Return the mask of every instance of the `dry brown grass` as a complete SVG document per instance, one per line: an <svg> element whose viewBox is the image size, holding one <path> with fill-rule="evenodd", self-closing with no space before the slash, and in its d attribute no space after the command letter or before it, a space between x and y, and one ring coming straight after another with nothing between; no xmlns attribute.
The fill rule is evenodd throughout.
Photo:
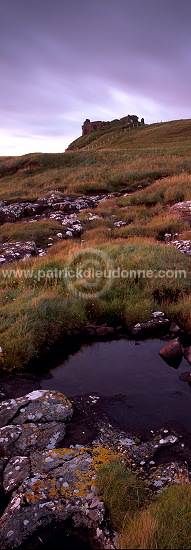
<svg viewBox="0 0 191 550"><path fill-rule="evenodd" d="M137 549L146 550L156 548L155 543L155 535L157 527L157 520L152 516L149 507L148 509L143 510L141 514L137 517L128 522L128 526L125 527L126 519L124 517L124 524L121 532L119 536L119 548L124 549Z"/></svg>

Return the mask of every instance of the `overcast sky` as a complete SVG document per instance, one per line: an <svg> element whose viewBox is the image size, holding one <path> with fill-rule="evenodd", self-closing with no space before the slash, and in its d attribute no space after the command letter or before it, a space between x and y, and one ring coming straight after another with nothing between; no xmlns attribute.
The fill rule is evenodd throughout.
<svg viewBox="0 0 191 550"><path fill-rule="evenodd" d="M146 123L184 118L191 118L191 0L0 0L0 155L18 155L36 151L57 152L63 151L71 141L81 135L81 126L85 119L96 120L110 120L123 117L129 113L144 117Z"/></svg>

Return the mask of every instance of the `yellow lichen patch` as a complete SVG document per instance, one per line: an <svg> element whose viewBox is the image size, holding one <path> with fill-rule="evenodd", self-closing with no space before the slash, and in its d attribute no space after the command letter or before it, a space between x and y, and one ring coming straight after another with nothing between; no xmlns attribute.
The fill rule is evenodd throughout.
<svg viewBox="0 0 191 550"><path fill-rule="evenodd" d="M95 470L97 470L97 468L103 465L107 464L112 461L117 459L118 457L117 453L112 450L107 448L100 445L98 445L93 449L93 453L92 456L93 460L92 465Z"/></svg>
<svg viewBox="0 0 191 550"><path fill-rule="evenodd" d="M75 486L73 486L73 491L74 495L80 497L86 497L90 490L92 476L93 472L92 473L91 465L89 466L88 464L87 470L81 470L77 468L74 471L76 477ZM76 495L75 495L75 491L76 491Z"/></svg>
<svg viewBox="0 0 191 550"><path fill-rule="evenodd" d="M35 492L40 493L41 490L46 488L46 484L44 480L39 479L37 480L31 485L31 489Z"/></svg>
<svg viewBox="0 0 191 550"><path fill-rule="evenodd" d="M36 500L35 496L30 493L27 493L27 491L24 495L24 496L28 503L29 502L30 504L34 504L35 503L37 499Z"/></svg>
<svg viewBox="0 0 191 550"><path fill-rule="evenodd" d="M60 499L63 501L68 499L85 498L91 490L91 486L96 484L97 469L101 466L109 463L117 458L117 454L113 451L100 445L98 445L92 448L81 447L76 449L52 449L44 453L39 452L35 458L36 468L38 467L38 471L42 470L47 458L52 460L51 464L54 465L56 477L48 477L42 473L41 479L34 480L30 488L34 493L34 495L29 494L29 502L35 503L42 497L45 490L47 500L56 501ZM62 472L62 461L66 466L68 462L68 468ZM61 478L58 476L59 470ZM61 469L59 466L61 461Z"/></svg>
<svg viewBox="0 0 191 550"><path fill-rule="evenodd" d="M50 485L48 493L48 498L55 499L53 498L57 498L59 497L58 490L56 486L56 481L55 479L51 479L49 478L48 480Z"/></svg>

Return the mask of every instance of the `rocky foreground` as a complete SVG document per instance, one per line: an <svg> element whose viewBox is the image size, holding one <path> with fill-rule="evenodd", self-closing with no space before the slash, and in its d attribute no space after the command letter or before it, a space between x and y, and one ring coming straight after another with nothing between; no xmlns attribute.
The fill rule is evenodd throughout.
<svg viewBox="0 0 191 550"><path fill-rule="evenodd" d="M108 540L109 532L106 528L102 529L105 514L104 505L96 494L96 465L112 458L113 453L97 446L91 451L84 447L70 448L58 448L64 437L67 423L70 419L72 414L72 405L64 395L54 391L36 390L23 397L2 402L0 408L0 447L1 455L0 464L3 475L3 488L5 493L9 498L9 502L0 520L0 547L4 549L19 548L24 541L27 546L27 540L41 527L50 526L70 519L74 529L83 528L88 532L87 539L97 541L96 547L105 548L114 548L113 544Z"/></svg>
<svg viewBox="0 0 191 550"><path fill-rule="evenodd" d="M164 429L157 434L151 433L150 441L140 442L115 429L107 421L101 426L99 436L87 447L80 445L64 447L64 439L68 423L72 416L72 403L62 394L56 391L36 390L24 396L3 401L0 406L0 470L2 477L2 492L3 512L0 521L0 548L11 549L41 548L41 542L46 545L46 530L62 527L62 532L83 533L84 541L91 548L117 548L117 534L110 531L106 521L104 504L96 492L97 467L119 457L149 481L150 488L155 491L159 491L169 483L179 483L183 480L188 482L190 473L185 462L185 456L189 464L191 454L190 445L180 434L170 433L168 429ZM171 460L157 459L166 453L171 453ZM36 537L36 545L30 546L31 537ZM98 397L91 400L91 407L96 406Z"/></svg>

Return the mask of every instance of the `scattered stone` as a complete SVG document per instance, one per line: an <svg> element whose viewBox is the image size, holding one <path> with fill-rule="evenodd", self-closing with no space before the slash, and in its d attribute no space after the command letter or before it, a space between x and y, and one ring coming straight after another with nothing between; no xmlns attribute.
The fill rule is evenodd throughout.
<svg viewBox="0 0 191 550"><path fill-rule="evenodd" d="M31 241L21 242L23 241L16 241L18 242L10 243L0 243L0 264L2 264L6 262L9 262L18 261L22 259L27 259L38 254L38 250L36 246L35 242Z"/></svg>
<svg viewBox="0 0 191 550"><path fill-rule="evenodd" d="M144 337L150 333L150 334L163 333L168 331L170 325L170 321L166 318L163 312L153 312L151 315L151 319L148 321L144 323L138 323L130 327L131 334L134 336L138 335L140 337Z"/></svg>
<svg viewBox="0 0 191 550"><path fill-rule="evenodd" d="M101 219L101 217L97 215L93 215L92 213L89 213L88 221L92 221Z"/></svg>
<svg viewBox="0 0 191 550"><path fill-rule="evenodd" d="M165 239L165 241L169 241L172 236L173 235L169 233L165 233L164 237Z"/></svg>
<svg viewBox="0 0 191 550"><path fill-rule="evenodd" d="M53 192L49 197L40 197L36 202L14 203L9 203L6 201L0 201L0 224L8 222L15 222L29 218L29 221L34 221L40 219L52 217L61 222L66 212L78 212L87 208L94 208L101 202L120 195L120 193L107 194L107 195L102 194L89 196L80 196L76 198L73 198Z"/></svg>
<svg viewBox="0 0 191 550"><path fill-rule="evenodd" d="M177 442L178 440L178 438L174 435L169 435L164 438L161 438L159 441L160 446L161 445L165 445L170 443L173 444Z"/></svg>
<svg viewBox="0 0 191 550"><path fill-rule="evenodd" d="M135 440L125 437L127 438L120 438L119 440L119 444L126 447L126 446L133 445L135 444Z"/></svg>
<svg viewBox="0 0 191 550"><path fill-rule="evenodd" d="M191 256L191 240L175 240L167 243L168 245L172 245L177 248L180 252L188 255Z"/></svg>
<svg viewBox="0 0 191 550"><path fill-rule="evenodd" d="M114 224L116 227L120 227L128 225L126 224L127 223L121 220L119 221L114 222Z"/></svg>
<svg viewBox="0 0 191 550"><path fill-rule="evenodd" d="M170 209L170 213L173 214L178 215L182 218L188 221L190 221L191 213L191 201L183 201L185 202L180 202L173 205Z"/></svg>

